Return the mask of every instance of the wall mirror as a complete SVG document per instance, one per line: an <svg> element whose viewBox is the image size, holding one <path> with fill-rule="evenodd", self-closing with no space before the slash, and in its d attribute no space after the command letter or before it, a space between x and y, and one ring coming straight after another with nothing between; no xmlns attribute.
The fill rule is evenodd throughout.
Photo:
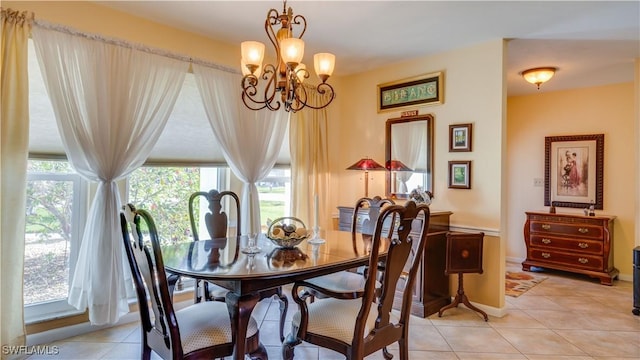
<svg viewBox="0 0 640 360"><path fill-rule="evenodd" d="M386 182L386 196L398 199L408 199L410 192L420 186L423 190L433 192L433 173L432 169L433 159L433 123L434 119L431 114L389 119L386 122L386 154L385 165L387 169Z"/></svg>

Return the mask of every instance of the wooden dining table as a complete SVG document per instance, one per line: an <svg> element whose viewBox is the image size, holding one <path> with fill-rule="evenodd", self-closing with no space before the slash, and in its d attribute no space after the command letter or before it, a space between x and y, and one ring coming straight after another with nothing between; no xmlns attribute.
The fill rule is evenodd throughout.
<svg viewBox="0 0 640 360"><path fill-rule="evenodd" d="M260 293L298 281L359 267L367 264L369 259L364 250L368 244L359 244L359 252L354 251L350 232L332 230L320 233L324 243L311 245L307 239L294 248L289 249L277 247L262 233L258 238L257 243L262 252L252 255L245 254L240 250L247 245L247 237L243 236L220 239L192 241L163 246L162 251L165 268L172 273L196 279L209 281L229 290L226 296L226 301L235 334L234 354L233 358L239 360L244 359L246 333L252 310L261 298ZM371 237L364 236L362 241L367 241ZM384 241L382 247L387 245Z"/></svg>

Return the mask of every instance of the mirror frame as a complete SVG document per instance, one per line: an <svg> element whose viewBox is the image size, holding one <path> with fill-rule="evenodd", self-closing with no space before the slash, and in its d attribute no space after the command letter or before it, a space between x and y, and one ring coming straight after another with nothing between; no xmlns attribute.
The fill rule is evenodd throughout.
<svg viewBox="0 0 640 360"><path fill-rule="evenodd" d="M434 173L433 169L434 147L434 135L433 131L434 125L434 116L431 114L427 114L396 118L391 118L386 121L385 142L385 167L391 159L391 147L392 125L409 122L420 121L426 121L428 142L429 142L426 147L427 155L427 168L430 173L429 179L430 186L424 189L430 191L433 195L433 189ZM386 196L393 199L409 199L409 193L405 194L393 193L391 190L391 171L386 171L386 179L385 183L386 192Z"/></svg>

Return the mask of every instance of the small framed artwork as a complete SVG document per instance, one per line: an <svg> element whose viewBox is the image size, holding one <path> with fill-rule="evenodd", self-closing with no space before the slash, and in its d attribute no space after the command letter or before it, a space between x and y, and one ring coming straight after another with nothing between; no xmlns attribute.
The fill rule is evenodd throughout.
<svg viewBox="0 0 640 360"><path fill-rule="evenodd" d="M449 152L468 152L472 151L472 123L466 124L455 124L449 126Z"/></svg>
<svg viewBox="0 0 640 360"><path fill-rule="evenodd" d="M378 85L377 104L378 102L378 112L393 110L400 108L430 104L443 104L443 72L437 72L435 73L427 74Z"/></svg>
<svg viewBox="0 0 640 360"><path fill-rule="evenodd" d="M449 171L449 181L448 188L471 189L471 161L448 161Z"/></svg>
<svg viewBox="0 0 640 360"><path fill-rule="evenodd" d="M595 209L603 209L603 173L604 151L604 134L595 134L591 135L563 136L555 136L545 137L545 168L544 203L546 207L552 204L557 207L586 208L593 204Z"/></svg>

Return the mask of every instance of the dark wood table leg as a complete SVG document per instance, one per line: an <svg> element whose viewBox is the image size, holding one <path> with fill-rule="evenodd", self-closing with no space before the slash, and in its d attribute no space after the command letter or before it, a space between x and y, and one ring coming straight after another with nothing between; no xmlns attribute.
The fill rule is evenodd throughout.
<svg viewBox="0 0 640 360"><path fill-rule="evenodd" d="M463 283L463 273L458 273L458 288L457 293L452 303L448 305L441 308L438 313L438 317L442 317L442 313L448 309L456 307L461 303L465 305L468 308L481 314L486 322L488 321L488 317L486 313L480 309L476 307L469 302L468 298L464 292Z"/></svg>
<svg viewBox="0 0 640 360"><path fill-rule="evenodd" d="M230 316L233 334L235 334L235 342L234 346L233 359L238 360L244 360L245 358L246 342L247 330L252 311L255 306L261 297L257 294L252 294L240 296L230 291L226 294L226 302Z"/></svg>

